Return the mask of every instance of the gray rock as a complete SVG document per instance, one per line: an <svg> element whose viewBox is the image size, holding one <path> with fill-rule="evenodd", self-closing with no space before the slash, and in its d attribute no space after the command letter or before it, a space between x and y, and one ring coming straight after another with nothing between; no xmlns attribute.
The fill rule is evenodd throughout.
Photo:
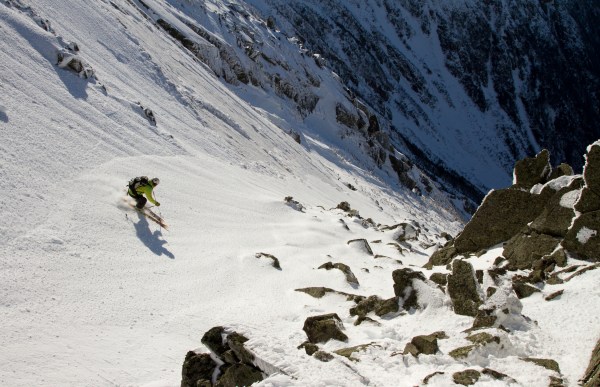
<svg viewBox="0 0 600 387"><path fill-rule="evenodd" d="M329 353L328 352L319 350L320 351L316 351L313 355L313 357L323 362L328 362L334 359L334 356Z"/></svg>
<svg viewBox="0 0 600 387"><path fill-rule="evenodd" d="M523 281L519 280L514 280L513 278L513 286L512 284L513 289L517 295L518 298L520 299L528 297L535 293L540 291L539 289L530 285Z"/></svg>
<svg viewBox="0 0 600 387"><path fill-rule="evenodd" d="M417 271L407 268L393 270L392 276L394 283L394 293L398 299L403 301L402 305L404 309L417 308L419 307L418 302L418 296L413 284L415 280L425 281L425 277L422 272Z"/></svg>
<svg viewBox="0 0 600 387"><path fill-rule="evenodd" d="M307 355L311 356L320 349L319 348L316 344L314 344L307 341L306 341L296 348L300 349L304 349Z"/></svg>
<svg viewBox="0 0 600 387"><path fill-rule="evenodd" d="M454 247L459 254L472 253L491 247L512 237L520 231L529 223L539 216L544 208L547 199L541 195L532 194L528 192L514 189L504 189L490 192L486 197L472 218L455 240Z"/></svg>
<svg viewBox="0 0 600 387"><path fill-rule="evenodd" d="M308 336L308 340L312 343L326 342L331 339L347 342L348 338L342 331L343 327L342 322L338 315L334 313L322 315L309 317L305 321L303 329Z"/></svg>
<svg viewBox="0 0 600 387"><path fill-rule="evenodd" d="M452 259L458 255L458 252L455 246L452 244L443 247L434 252L431 256L428 262L424 267L431 270L433 266L443 266L449 264L452 260Z"/></svg>
<svg viewBox="0 0 600 387"><path fill-rule="evenodd" d="M460 372L455 372L453 375L453 381L457 384L466 386L475 384L479 379L482 374L478 371L472 369L468 369Z"/></svg>
<svg viewBox="0 0 600 387"><path fill-rule="evenodd" d="M221 326L217 326L212 328L205 333L200 341L213 352L220 357L225 351L229 350L229 348L224 341L225 328Z"/></svg>
<svg viewBox="0 0 600 387"><path fill-rule="evenodd" d="M559 297L564 293L564 289L557 291L549 295L544 298L546 301L550 301L555 299Z"/></svg>
<svg viewBox="0 0 600 387"><path fill-rule="evenodd" d="M574 220L573 224L562 242L562 246L568 251L575 254L581 259L596 262L600 262L600 254L597 253L600 251L600 211L595 211L582 214Z"/></svg>
<svg viewBox="0 0 600 387"><path fill-rule="evenodd" d="M434 334L430 335L422 335L413 337L410 343L414 347L409 348L408 352L412 353L415 356L418 356L418 354L422 354L433 355L439 351L437 340L437 336ZM405 348L404 352L407 353L407 348ZM416 349L416 353L417 354L413 353ZM413 348L412 351L409 350Z"/></svg>
<svg viewBox="0 0 600 387"><path fill-rule="evenodd" d="M182 374L181 387L196 387L200 381L210 381L214 370L217 365L215 361L211 358L210 354L206 353L198 354L193 351L189 351L186 355L182 369Z"/></svg>
<svg viewBox="0 0 600 387"><path fill-rule="evenodd" d="M600 193L595 192L588 188L584 188L581 193L580 197L575 205L576 210L581 213L586 213L600 210Z"/></svg>
<svg viewBox="0 0 600 387"><path fill-rule="evenodd" d="M589 147L586 156L586 162L583 174L586 186L590 190L598 194L600 193L600 142L596 142Z"/></svg>
<svg viewBox="0 0 600 387"><path fill-rule="evenodd" d="M465 261L456 259L453 263L452 272L448 277L448 283L447 287L448 293L453 303L455 313L462 315L473 316L477 315L478 308L482 303L478 291L478 285L474 275L473 268L471 264Z"/></svg>
<svg viewBox="0 0 600 387"><path fill-rule="evenodd" d="M541 259L543 256L551 254L559 244L561 240L555 237L545 234L541 234L531 230L528 234L524 233L519 233L509 240L505 246L503 254L509 261L508 269L513 270L530 269L535 261Z"/></svg>
<svg viewBox="0 0 600 387"><path fill-rule="evenodd" d="M564 195L570 192L581 189L583 183L583 179L577 179L570 184L570 185L559 190L550 198L541 214L531 223L530 228L540 233L546 234L558 237L564 237L572 222L575 212L572 208L568 208L561 205L561 201Z"/></svg>
<svg viewBox="0 0 600 387"><path fill-rule="evenodd" d="M554 360L550 359L534 358L526 357L528 358L520 358L520 360L533 363L537 365L556 372L560 374L560 369L558 363Z"/></svg>
<svg viewBox="0 0 600 387"><path fill-rule="evenodd" d="M550 156L548 150L544 149L533 158L526 158L518 161L515 166L514 171L514 175L516 180L515 187L530 190L534 185L546 182L552 171L549 158Z"/></svg>
<svg viewBox="0 0 600 387"><path fill-rule="evenodd" d="M553 169L549 177L548 178L549 181L557 178L563 176L570 176L574 174L573 168L568 164L564 163L562 163Z"/></svg>
<svg viewBox="0 0 600 387"><path fill-rule="evenodd" d="M439 285L444 286L447 284L447 280L448 274L446 273L433 273L430 277L429 279Z"/></svg>
<svg viewBox="0 0 600 387"><path fill-rule="evenodd" d="M246 364L234 364L227 368L223 375L218 380L216 386L219 387L244 386L249 386L264 379L260 370Z"/></svg>
<svg viewBox="0 0 600 387"><path fill-rule="evenodd" d="M226 341L228 345L235 354L238 359L243 363L248 365L252 365L255 357L250 351L245 348L244 343L249 340L244 336L236 332L234 332L226 336Z"/></svg>
<svg viewBox="0 0 600 387"><path fill-rule="evenodd" d="M348 283L354 285L359 285L359 283L356 277L353 273L348 265L341 263L336 263L328 262L318 267L320 268L317 269L327 269L325 270L337 269L343 272Z"/></svg>
<svg viewBox="0 0 600 387"><path fill-rule="evenodd" d="M469 345L457 348L449 352L449 356L450 356L457 360L463 359L467 357L472 351L478 347L478 345L472 344L474 345Z"/></svg>

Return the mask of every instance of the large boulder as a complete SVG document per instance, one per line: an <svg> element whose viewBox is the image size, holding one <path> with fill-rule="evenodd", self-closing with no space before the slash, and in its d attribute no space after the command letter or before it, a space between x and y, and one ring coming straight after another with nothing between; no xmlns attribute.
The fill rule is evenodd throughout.
<svg viewBox="0 0 600 387"><path fill-rule="evenodd" d="M568 252L575 253L579 258L595 262L600 262L600 210L583 214L576 218L564 239L562 245Z"/></svg>
<svg viewBox="0 0 600 387"><path fill-rule="evenodd" d="M544 208L546 201L545 196L515 189L490 191L472 218L455 240L454 246L458 254L478 252L483 249L488 248L511 238L532 221L538 217Z"/></svg>
<svg viewBox="0 0 600 387"><path fill-rule="evenodd" d="M305 321L303 329L308 336L308 340L312 343L319 343L326 342L332 339L346 342L349 338L341 331L344 329L342 321L336 313L308 317Z"/></svg>
<svg viewBox="0 0 600 387"><path fill-rule="evenodd" d="M189 351L186 355L182 369L182 374L181 387L195 387L204 382L210 386L214 369L218 366L208 353L203 353L199 354L193 351Z"/></svg>
<svg viewBox="0 0 600 387"><path fill-rule="evenodd" d="M527 269L531 268L534 262L540 259L544 256L551 254L561 241L561 240L550 235L537 233L534 230L529 233L519 233L509 240L505 246L503 254L509 261L508 269L512 270Z"/></svg>
<svg viewBox="0 0 600 387"><path fill-rule="evenodd" d="M514 187L528 190L537 184L544 183L546 182L552 171L548 150L544 149L533 158L526 158L518 161L515 166L514 171Z"/></svg>
<svg viewBox="0 0 600 387"><path fill-rule="evenodd" d="M407 310L411 308L418 308L418 295L414 285L414 281L425 281L426 279L422 272L417 271L407 268L393 270L392 276L394 283L394 292L399 301L402 301L403 308Z"/></svg>
<svg viewBox="0 0 600 387"><path fill-rule="evenodd" d="M221 326L217 326L210 329L204 334L201 340L202 343L218 356L222 355L225 352L229 349L224 339L226 335L225 328Z"/></svg>
<svg viewBox="0 0 600 387"><path fill-rule="evenodd" d="M600 210L600 140L588 147L583 175L585 183L585 187L582 192L581 196L575 206L576 210L581 213L585 213Z"/></svg>
<svg viewBox="0 0 600 387"><path fill-rule="evenodd" d="M565 249L582 259L594 261L600 261L600 219L600 140L588 147L583 177L584 177L585 185L579 198L574 208L581 213L573 222L564 239L562 244Z"/></svg>
<svg viewBox="0 0 600 387"><path fill-rule="evenodd" d="M583 187L583 179L579 178L575 178L569 185L558 190L548 201L544 209L538 217L530 224L530 228L535 230L540 233L546 234L562 238L566 235L575 214L572 204L579 194L579 190Z"/></svg>
<svg viewBox="0 0 600 387"><path fill-rule="evenodd" d="M478 308L482 303L478 290L478 285L472 265L466 261L457 259L453 261L452 270L452 274L448 275L447 279L448 283L447 287L449 295L453 303L455 313L475 317L478 311Z"/></svg>
<svg viewBox="0 0 600 387"><path fill-rule="evenodd" d="M240 363L228 366L224 373L219 379L216 385L218 387L243 386L249 386L264 379L260 370L245 364Z"/></svg>

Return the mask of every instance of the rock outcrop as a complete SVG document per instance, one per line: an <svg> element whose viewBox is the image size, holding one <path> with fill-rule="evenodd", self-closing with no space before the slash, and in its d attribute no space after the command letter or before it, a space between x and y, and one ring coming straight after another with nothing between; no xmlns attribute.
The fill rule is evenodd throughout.
<svg viewBox="0 0 600 387"><path fill-rule="evenodd" d="M255 355L243 345L249 340L245 336L221 326L212 328L203 335L201 341L213 354L189 351L186 355L182 369L181 387L207 387L216 386L223 387L239 385L250 385L264 379L263 371L255 364ZM216 362L213 358L220 359Z"/></svg>
<svg viewBox="0 0 600 387"><path fill-rule="evenodd" d="M333 339L346 342L348 338L343 332L344 327L342 322L338 315L334 313L309 317L305 321L303 329L307 335L309 342L314 344L319 343L323 343Z"/></svg>
<svg viewBox="0 0 600 387"><path fill-rule="evenodd" d="M448 283L447 287L448 293L452 300L455 313L468 316L477 316L478 308L482 303L478 289L478 285L472 265L466 261L460 260L454 260L452 268L452 274L448 275L447 279Z"/></svg>
<svg viewBox="0 0 600 387"><path fill-rule="evenodd" d="M586 157L586 162L583 175L585 185L578 200L575 204L575 209L581 214L575 218L562 243L566 250L575 254L582 259L596 262L600 262L600 148L600 141L588 146L588 151Z"/></svg>

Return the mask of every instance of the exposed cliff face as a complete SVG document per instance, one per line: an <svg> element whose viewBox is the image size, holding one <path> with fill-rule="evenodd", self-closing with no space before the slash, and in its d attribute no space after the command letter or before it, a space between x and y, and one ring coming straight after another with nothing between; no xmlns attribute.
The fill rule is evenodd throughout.
<svg viewBox="0 0 600 387"><path fill-rule="evenodd" d="M600 88L599 29L600 11L592 0L559 2L530 0L450 1L430 0L316 1L250 0L277 20L278 26L301 37L306 47L323 55L351 91L365 101L390 123L388 130L393 145L417 159L418 164L433 169L443 180L445 172L456 171L481 190L507 184L514 161L545 147L559 159L581 168L586 145L600 136L600 104L597 93Z"/></svg>

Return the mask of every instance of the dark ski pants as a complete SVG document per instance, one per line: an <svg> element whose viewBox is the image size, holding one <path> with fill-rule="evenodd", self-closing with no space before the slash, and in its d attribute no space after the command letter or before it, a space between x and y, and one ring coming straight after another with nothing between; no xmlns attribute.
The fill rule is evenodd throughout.
<svg viewBox="0 0 600 387"><path fill-rule="evenodd" d="M129 195L130 196L136 200L136 207L139 209L143 209L146 203L147 203L147 199L142 195L137 194L137 192L130 187L130 189L128 193Z"/></svg>

